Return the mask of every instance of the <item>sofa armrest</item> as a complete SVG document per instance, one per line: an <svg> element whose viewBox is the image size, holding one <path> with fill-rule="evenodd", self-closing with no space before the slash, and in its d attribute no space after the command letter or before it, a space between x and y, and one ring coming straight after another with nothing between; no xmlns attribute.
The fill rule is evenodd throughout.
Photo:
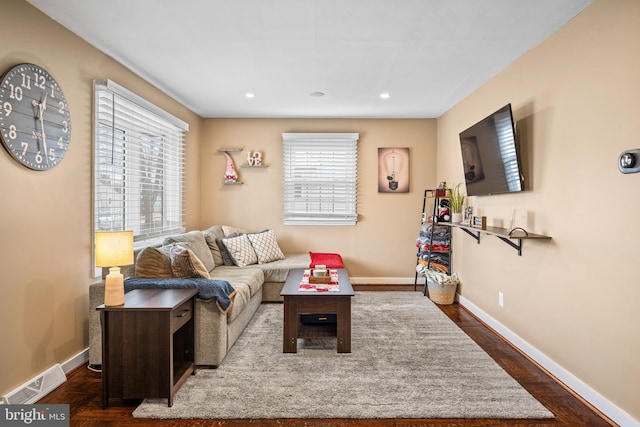
<svg viewBox="0 0 640 427"><path fill-rule="evenodd" d="M101 327L100 314L96 309L96 307L104 303L104 296L105 282L102 280L92 283L89 287L89 364L93 366L97 366L101 365L102 355L102 344Z"/></svg>

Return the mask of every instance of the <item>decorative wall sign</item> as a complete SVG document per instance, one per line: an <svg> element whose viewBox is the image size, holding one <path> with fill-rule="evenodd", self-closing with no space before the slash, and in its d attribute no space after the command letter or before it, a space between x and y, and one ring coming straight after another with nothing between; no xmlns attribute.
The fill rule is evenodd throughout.
<svg viewBox="0 0 640 427"><path fill-rule="evenodd" d="M262 153L259 151L253 151L255 152L248 151L247 154L247 161L248 165L253 166L261 166L262 164Z"/></svg>
<svg viewBox="0 0 640 427"><path fill-rule="evenodd" d="M408 193L410 188L409 183L409 147L402 148L395 147L391 148L378 148L378 193Z"/></svg>

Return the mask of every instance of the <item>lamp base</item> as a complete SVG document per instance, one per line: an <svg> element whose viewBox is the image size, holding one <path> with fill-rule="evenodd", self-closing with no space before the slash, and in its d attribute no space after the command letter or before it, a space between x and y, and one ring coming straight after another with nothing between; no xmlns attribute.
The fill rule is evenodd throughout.
<svg viewBox="0 0 640 427"><path fill-rule="evenodd" d="M124 305L124 278L120 271L120 267L111 267L108 274L105 278L105 289L104 302L105 306L117 306Z"/></svg>

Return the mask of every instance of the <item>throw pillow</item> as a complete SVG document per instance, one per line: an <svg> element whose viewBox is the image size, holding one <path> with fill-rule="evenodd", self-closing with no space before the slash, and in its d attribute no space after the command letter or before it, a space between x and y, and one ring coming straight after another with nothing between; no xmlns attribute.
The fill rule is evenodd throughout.
<svg viewBox="0 0 640 427"><path fill-rule="evenodd" d="M203 231L204 236L207 244L211 252L216 266L224 265L224 261L222 255L221 249L216 242L216 239L225 237L223 230L221 225L215 225Z"/></svg>
<svg viewBox="0 0 640 427"><path fill-rule="evenodd" d="M224 237L220 237L215 239L216 243L220 250L221 256L223 261L223 265L232 266L236 265L232 256L223 241ZM235 237L238 235L234 233L226 237Z"/></svg>
<svg viewBox="0 0 640 427"><path fill-rule="evenodd" d="M207 279L211 279L209 273L204 265L192 250L183 247L177 244L173 244L170 249L171 268L173 273L173 276L178 278L187 277L202 277Z"/></svg>
<svg viewBox="0 0 640 427"><path fill-rule="evenodd" d="M256 254L246 234L242 234L235 237L222 238L223 245L225 245L234 261L234 264L240 267L243 267L248 265L255 264L258 262Z"/></svg>
<svg viewBox="0 0 640 427"><path fill-rule="evenodd" d="M259 264L263 264L269 262L284 259L285 257L278 245L275 233L273 230L265 230L264 232L251 234L247 235L257 256L258 262Z"/></svg>
<svg viewBox="0 0 640 427"><path fill-rule="evenodd" d="M171 236L165 238L163 244L168 245L172 243L176 243L182 246L192 250L208 271L212 271L215 267L215 263L210 249L202 232L198 230L194 230L189 232ZM186 247L184 243L189 244Z"/></svg>
<svg viewBox="0 0 640 427"><path fill-rule="evenodd" d="M145 247L137 255L135 266L135 277L144 278L170 278L174 276L171 267L171 261L169 251L169 246L164 246L159 248L151 247Z"/></svg>
<svg viewBox="0 0 640 427"><path fill-rule="evenodd" d="M223 231L224 237L231 237L231 235L236 234L234 235L246 234L247 230L239 228L226 225L222 225L222 229Z"/></svg>

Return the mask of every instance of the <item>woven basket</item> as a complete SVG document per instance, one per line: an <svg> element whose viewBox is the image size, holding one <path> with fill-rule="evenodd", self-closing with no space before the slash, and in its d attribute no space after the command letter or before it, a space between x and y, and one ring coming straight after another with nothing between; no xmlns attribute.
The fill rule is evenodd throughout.
<svg viewBox="0 0 640 427"><path fill-rule="evenodd" d="M441 284L433 282L429 280L427 281L428 289L428 296L434 303L442 305L449 305L454 303L457 286L457 283L449 284Z"/></svg>

